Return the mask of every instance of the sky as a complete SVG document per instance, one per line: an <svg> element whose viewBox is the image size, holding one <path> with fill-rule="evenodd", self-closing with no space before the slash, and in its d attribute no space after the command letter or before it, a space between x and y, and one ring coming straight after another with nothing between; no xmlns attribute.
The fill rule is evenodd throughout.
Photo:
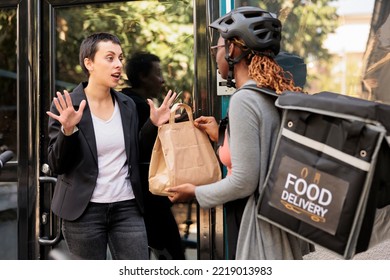
<svg viewBox="0 0 390 280"><path fill-rule="evenodd" d="M335 1L336 4L339 8L339 13L342 14L363 13L368 12L372 13L373 8L375 0L339 0L337 4Z"/></svg>
<svg viewBox="0 0 390 280"><path fill-rule="evenodd" d="M366 47L368 37L370 29L370 22L364 24L353 24L341 26L337 29L335 34L331 34L328 38L324 44L324 46L334 53L335 52L339 53L348 52L364 52ZM339 0L337 4L335 1L335 4L338 8L338 14L342 16L343 15L360 14L367 14L371 15L373 10L375 0Z"/></svg>

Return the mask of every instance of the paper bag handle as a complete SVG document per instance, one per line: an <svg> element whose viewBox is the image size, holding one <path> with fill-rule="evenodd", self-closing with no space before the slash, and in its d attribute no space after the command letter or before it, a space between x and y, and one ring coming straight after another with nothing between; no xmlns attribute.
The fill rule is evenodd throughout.
<svg viewBox="0 0 390 280"><path fill-rule="evenodd" d="M190 106L184 103L175 103L172 107L170 111L170 117L169 122L170 124L175 123L175 113L179 108L183 107L186 111L190 122L192 123L193 121L193 115L192 110Z"/></svg>

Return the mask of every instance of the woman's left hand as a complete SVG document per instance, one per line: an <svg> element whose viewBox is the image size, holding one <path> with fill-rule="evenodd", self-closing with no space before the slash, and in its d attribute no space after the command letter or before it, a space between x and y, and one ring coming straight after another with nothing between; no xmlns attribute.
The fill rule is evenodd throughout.
<svg viewBox="0 0 390 280"><path fill-rule="evenodd" d="M176 92L174 93L173 94L171 90L169 90L164 100L159 108L156 108L152 100L151 99L147 99L148 104L150 108L150 119L155 126L160 126L168 121L170 117L170 108L174 101L176 96Z"/></svg>
<svg viewBox="0 0 390 280"><path fill-rule="evenodd" d="M195 197L195 187L197 187L191 184L187 183L178 186L172 187L167 189L168 192L172 193L172 195L168 197L171 201L172 203L181 202L187 202L191 200Z"/></svg>

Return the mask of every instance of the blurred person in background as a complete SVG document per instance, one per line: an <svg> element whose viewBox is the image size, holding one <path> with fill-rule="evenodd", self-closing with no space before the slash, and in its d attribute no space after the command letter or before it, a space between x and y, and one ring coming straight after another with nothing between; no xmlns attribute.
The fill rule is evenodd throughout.
<svg viewBox="0 0 390 280"><path fill-rule="evenodd" d="M142 139L139 144L141 182L145 199L145 212L144 216L148 239L149 246L158 259L175 259L180 260L185 258L178 227L171 208L172 204L170 200L166 197L154 195L149 192L148 174L150 161L153 148L157 135L158 127L153 124L150 119L150 109L146 99L157 101L161 96L161 91L165 82L161 71L160 58L153 54L146 52L136 52L126 62L126 71L129 87L122 89L122 93L132 98L136 104L139 120L138 130Z"/></svg>

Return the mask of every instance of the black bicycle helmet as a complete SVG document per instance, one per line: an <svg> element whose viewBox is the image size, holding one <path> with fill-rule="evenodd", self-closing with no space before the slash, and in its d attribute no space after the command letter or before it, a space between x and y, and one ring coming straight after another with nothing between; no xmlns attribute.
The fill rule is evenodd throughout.
<svg viewBox="0 0 390 280"><path fill-rule="evenodd" d="M281 32L282 26L280 20L270 13L257 7L244 6L235 9L210 24L210 27L218 30L221 36L225 39L229 39L235 37L242 39L247 47L255 51L260 51L271 50L276 57L280 50Z"/></svg>

